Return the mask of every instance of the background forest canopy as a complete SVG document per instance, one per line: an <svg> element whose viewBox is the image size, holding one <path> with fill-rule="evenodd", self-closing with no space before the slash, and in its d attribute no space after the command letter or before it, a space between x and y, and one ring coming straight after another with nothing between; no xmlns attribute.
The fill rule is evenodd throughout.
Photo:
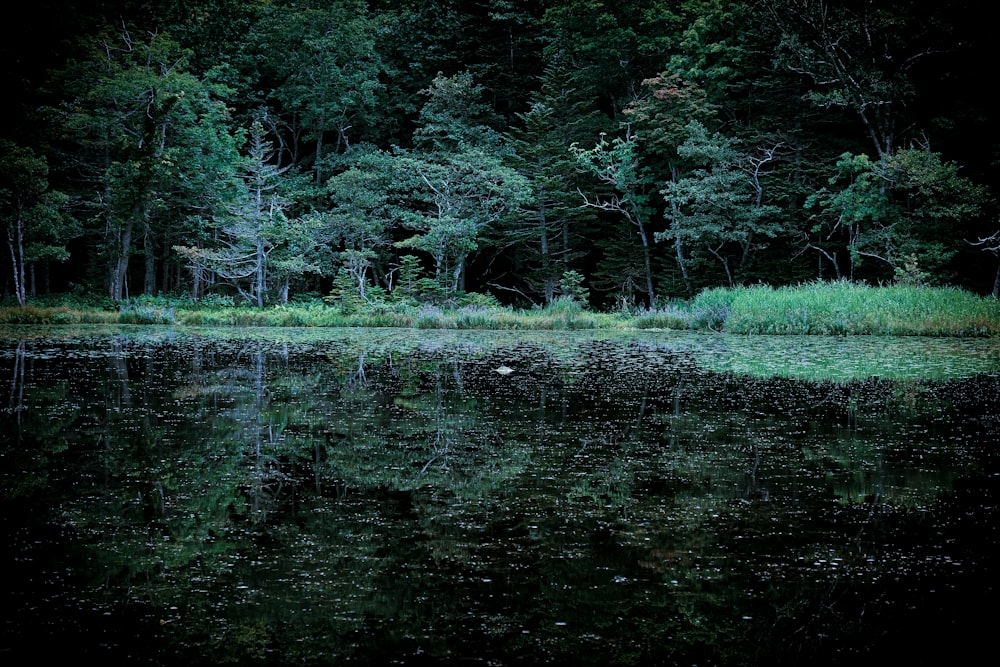
<svg viewBox="0 0 1000 667"><path fill-rule="evenodd" d="M526 307L586 293L595 307L647 307L717 286L764 283L776 286L820 279L955 285L981 294L1000 293L1000 235L996 191L1000 137L991 112L987 8L971 1L683 0L437 0L37 0L2 53L10 117L0 130L0 210L7 248L1 293L23 305L33 296L55 292L99 294L114 301L141 294L225 298L261 306L300 297L334 296L364 302L396 299L439 302L472 292Z"/></svg>

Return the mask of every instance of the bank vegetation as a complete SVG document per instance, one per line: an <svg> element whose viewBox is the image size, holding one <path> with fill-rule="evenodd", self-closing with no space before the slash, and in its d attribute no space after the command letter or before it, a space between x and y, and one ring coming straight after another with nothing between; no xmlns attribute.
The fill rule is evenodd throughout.
<svg viewBox="0 0 1000 667"><path fill-rule="evenodd" d="M669 300L651 308L622 307L601 312L590 308L584 299L567 295L544 307L514 308L474 292L436 302L418 302L412 299L374 298L367 302L315 296L264 308L250 307L227 298L210 298L197 302L185 299L143 296L116 302L60 297L60 301L40 300L22 307L14 305L0 307L0 323L40 325L87 324L270 327L394 327L424 329L529 330L612 329L659 329L771 335L899 335L980 337L1000 336L1000 301L957 288L904 285L875 286L839 281L775 288L763 285L706 289L690 300Z"/></svg>

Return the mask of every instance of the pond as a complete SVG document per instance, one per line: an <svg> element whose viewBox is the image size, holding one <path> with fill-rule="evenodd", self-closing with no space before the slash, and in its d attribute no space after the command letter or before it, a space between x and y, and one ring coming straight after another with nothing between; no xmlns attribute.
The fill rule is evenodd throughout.
<svg viewBox="0 0 1000 667"><path fill-rule="evenodd" d="M94 328L9 328L0 330L0 488L5 606L0 658L8 666L68 657L131 665L535 665L857 665L899 660L969 662L993 646L1000 540L1000 354L995 341L886 338L739 337L675 332L446 332L410 330Z"/></svg>

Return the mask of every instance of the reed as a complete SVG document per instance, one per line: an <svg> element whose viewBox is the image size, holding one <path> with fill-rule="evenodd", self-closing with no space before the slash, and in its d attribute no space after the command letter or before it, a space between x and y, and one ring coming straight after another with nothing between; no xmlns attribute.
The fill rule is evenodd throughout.
<svg viewBox="0 0 1000 667"><path fill-rule="evenodd" d="M725 321L724 330L731 333L754 334L872 335L983 336L1000 335L1000 301L981 297L957 288L898 285L875 287L863 284L844 282L816 282L800 286L777 288L758 286L734 290L731 310Z"/></svg>

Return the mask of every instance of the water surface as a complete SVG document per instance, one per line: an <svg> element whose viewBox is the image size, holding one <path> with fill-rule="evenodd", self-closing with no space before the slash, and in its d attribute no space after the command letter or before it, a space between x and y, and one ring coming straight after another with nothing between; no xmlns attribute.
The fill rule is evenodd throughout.
<svg viewBox="0 0 1000 667"><path fill-rule="evenodd" d="M941 339L744 337L679 333L551 333L133 328L13 329L0 330L0 388L10 389L0 421L1 534L6 542L2 658L8 665L64 656L138 665L542 664L667 665L869 664L907 657L959 660L988 645L994 627L998 536L1000 365L995 343Z"/></svg>

